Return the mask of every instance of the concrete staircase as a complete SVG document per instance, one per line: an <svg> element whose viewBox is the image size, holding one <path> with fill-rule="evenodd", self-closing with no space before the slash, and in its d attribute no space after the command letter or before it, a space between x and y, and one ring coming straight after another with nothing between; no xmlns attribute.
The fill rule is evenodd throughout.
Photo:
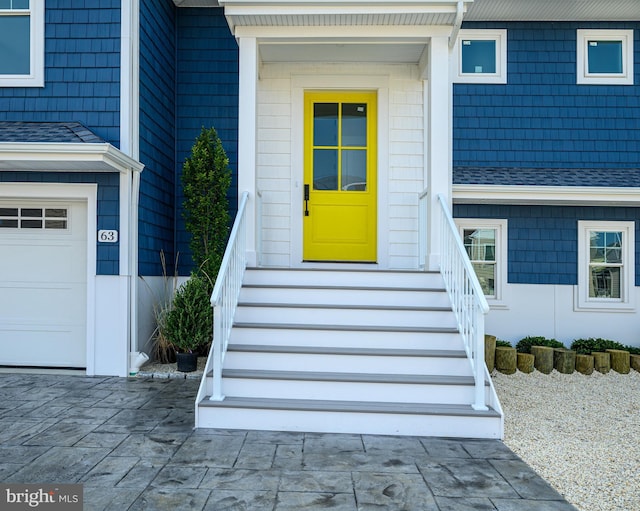
<svg viewBox="0 0 640 511"><path fill-rule="evenodd" d="M247 269L223 370L223 401L211 401L206 397L198 403L198 426L212 428L490 438L502 437L502 418L496 410L476 411L472 409L474 390L471 368L439 273L341 270ZM486 382L486 396L497 400L490 385Z"/></svg>

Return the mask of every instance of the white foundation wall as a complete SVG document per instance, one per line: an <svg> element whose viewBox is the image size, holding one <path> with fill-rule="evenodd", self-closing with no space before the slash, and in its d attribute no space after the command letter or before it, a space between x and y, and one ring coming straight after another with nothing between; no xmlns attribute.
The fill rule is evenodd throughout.
<svg viewBox="0 0 640 511"><path fill-rule="evenodd" d="M144 352L151 358L154 351L154 333L156 326L156 315L164 307L168 306L178 287L188 280L188 277L170 276L142 276L138 278L137 289L137 347L132 347L133 351L140 351Z"/></svg>
<svg viewBox="0 0 640 511"><path fill-rule="evenodd" d="M514 343L527 336L542 336L556 339L569 347L574 340L580 338L603 338L617 341L625 345L640 346L640 330L637 310L629 312L574 311L574 286L558 285L537 285L509 284L506 289L505 308L492 308L486 318L485 329L488 334L496 335L500 339ZM640 303L640 288L635 287L635 304Z"/></svg>
<svg viewBox="0 0 640 511"><path fill-rule="evenodd" d="M356 84L367 83L366 77L374 77L374 82L386 84L379 94L378 193L378 263L380 268L414 269L418 264L417 235L418 195L424 188L424 170L423 81L419 79L417 67L410 65L342 65L266 64L261 66L258 87L258 120L257 189L262 194L258 211L260 230L261 264L265 266L295 266L301 264L302 238L303 155L302 106L295 96L297 83L305 82L305 89L313 90L314 77L318 77L316 91L330 88L366 90L366 86Z"/></svg>

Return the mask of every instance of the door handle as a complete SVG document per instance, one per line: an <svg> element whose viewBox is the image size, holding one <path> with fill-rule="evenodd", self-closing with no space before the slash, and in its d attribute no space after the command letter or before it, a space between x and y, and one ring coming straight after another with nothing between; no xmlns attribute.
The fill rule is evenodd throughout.
<svg viewBox="0 0 640 511"><path fill-rule="evenodd" d="M309 216L308 202L309 202L310 190L309 184L305 184L304 187L304 193L305 209L304 214L305 216Z"/></svg>

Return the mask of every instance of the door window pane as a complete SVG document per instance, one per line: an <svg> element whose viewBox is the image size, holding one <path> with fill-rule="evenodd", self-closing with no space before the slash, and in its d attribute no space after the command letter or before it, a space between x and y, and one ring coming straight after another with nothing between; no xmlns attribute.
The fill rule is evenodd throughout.
<svg viewBox="0 0 640 511"><path fill-rule="evenodd" d="M619 74L623 73L623 56L622 41L588 41L588 73L603 74Z"/></svg>
<svg viewBox="0 0 640 511"><path fill-rule="evenodd" d="M341 189L348 191L366 191L367 185L367 150L342 150L342 176Z"/></svg>
<svg viewBox="0 0 640 511"><path fill-rule="evenodd" d="M462 40L462 73L474 74L475 73L492 74L496 73L496 40Z"/></svg>
<svg viewBox="0 0 640 511"><path fill-rule="evenodd" d="M316 103L314 106L314 124L313 131L314 135L313 146L338 146L338 103Z"/></svg>
<svg viewBox="0 0 640 511"><path fill-rule="evenodd" d="M8 16L0 16L0 74L11 75L30 75L30 16L24 16L6 15Z"/></svg>
<svg viewBox="0 0 640 511"><path fill-rule="evenodd" d="M313 188L316 190L338 190L338 151L334 149L314 149L313 154Z"/></svg>
<svg viewBox="0 0 640 511"><path fill-rule="evenodd" d="M356 104L346 103L342 105L342 145L353 147L366 147L367 143L367 115L366 104Z"/></svg>

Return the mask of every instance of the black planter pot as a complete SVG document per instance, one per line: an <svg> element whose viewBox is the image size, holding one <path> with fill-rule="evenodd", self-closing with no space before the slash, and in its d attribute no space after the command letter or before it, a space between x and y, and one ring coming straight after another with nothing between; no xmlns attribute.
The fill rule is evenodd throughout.
<svg viewBox="0 0 640 511"><path fill-rule="evenodd" d="M194 372L197 368L197 354L193 353L176 353L177 370L181 372Z"/></svg>

